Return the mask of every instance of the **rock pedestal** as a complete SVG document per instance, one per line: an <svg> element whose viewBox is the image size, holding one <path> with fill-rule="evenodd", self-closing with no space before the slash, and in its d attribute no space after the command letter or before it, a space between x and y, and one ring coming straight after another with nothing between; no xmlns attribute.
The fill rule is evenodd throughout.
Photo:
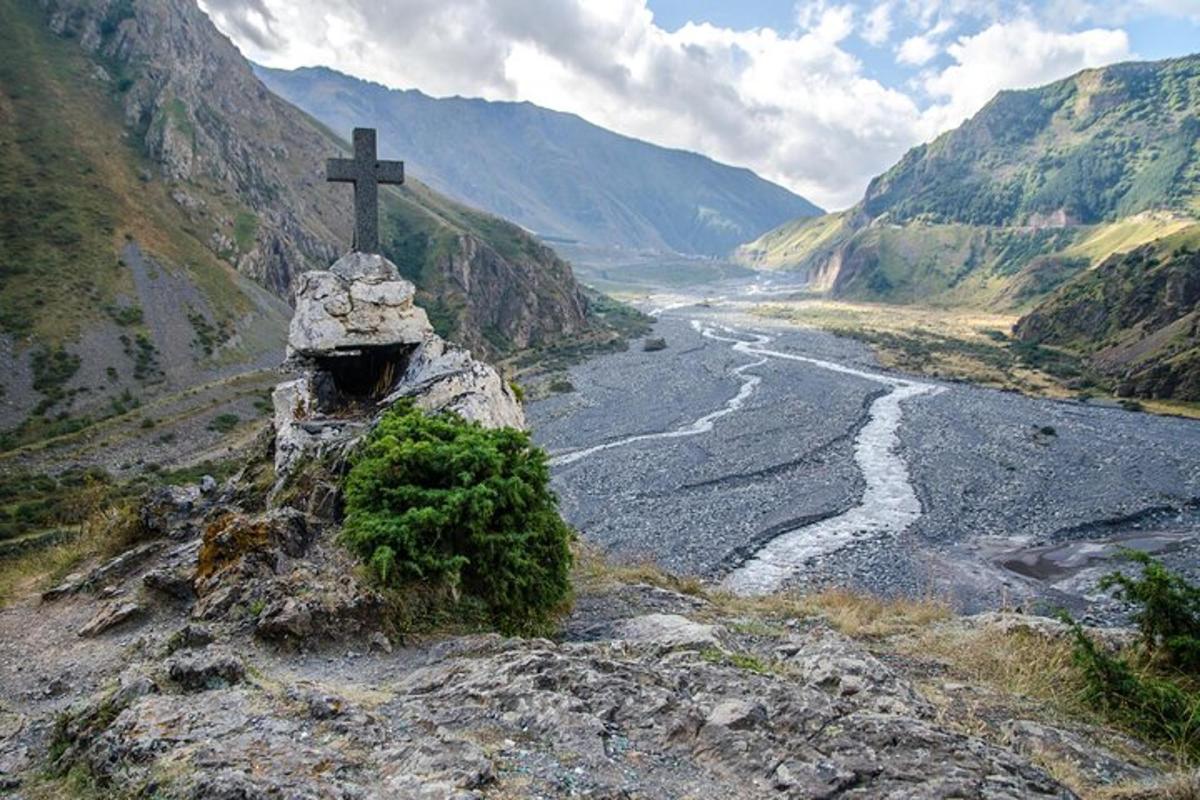
<svg viewBox="0 0 1200 800"><path fill-rule="evenodd" d="M409 397L418 407L431 412L451 411L489 427L525 427L522 409L507 382L493 369L435 334L423 309L414 304L415 286L401 277L396 266L381 255L354 252L338 260L329 270L304 273L298 284L295 313L290 327L286 366L300 375L275 387L273 398L276 437L275 462L278 479L283 480L302 455L331 447L351 445L388 406Z"/></svg>

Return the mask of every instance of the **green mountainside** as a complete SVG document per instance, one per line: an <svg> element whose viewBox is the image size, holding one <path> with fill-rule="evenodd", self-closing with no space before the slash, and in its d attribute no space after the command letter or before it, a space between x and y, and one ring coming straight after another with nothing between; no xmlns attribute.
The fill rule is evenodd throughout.
<svg viewBox="0 0 1200 800"><path fill-rule="evenodd" d="M365 120L373 120L380 129L381 148L390 156L401 158L432 187L455 198L500 215L542 235L589 244L723 256L739 244L787 220L821 213L819 207L747 170L723 165L697 154L657 146L608 131L573 115L552 111L527 103L495 102L465 98L434 98L415 90L397 91L320 67L286 71L257 67L256 72L268 87L344 136Z"/></svg>
<svg viewBox="0 0 1200 800"><path fill-rule="evenodd" d="M1161 62L1123 64L1088 71L1039 89L1002 92L964 125L910 151L896 166L872 181L862 201L847 212L789 223L740 248L739 259L750 266L806 272L817 286L841 297L890 301L1025 308L1082 269L1187 226L1200 211L1200 55Z"/></svg>
<svg viewBox="0 0 1200 800"><path fill-rule="evenodd" d="M896 166L872 181L862 201L847 211L789 223L738 249L738 261L750 267L803 272L813 288L839 298L1028 313L1017 327L1023 340L1077 350L1123 394L1157 398L1200 399L1200 359L1197 355L1195 287L1200 264L1191 252L1200 221L1200 55L1160 62L1122 64L1087 71L1042 88L1001 93L961 127L907 153Z"/></svg>
<svg viewBox="0 0 1200 800"><path fill-rule="evenodd" d="M161 394L278 364L282 355L292 280L298 272L327 265L348 247L352 209L349 189L324 182L324 160L347 148L333 133L266 89L233 46L189 0L0 0L0 427L10 441L67 432ZM613 336L603 318L592 311L567 264L517 226L457 204L416 181L381 194L384 252L418 283L419 295L440 331L489 356Z"/></svg>
<svg viewBox="0 0 1200 800"><path fill-rule="evenodd" d="M918 221L999 226L1087 225L1108 222L1143 211L1162 209L1195 211L1200 192L1200 165L1195 156L1200 133L1200 56L1153 63L1128 63L1084 72L1068 79L1033 90L1003 92L959 128L909 152L898 164L870 184L861 206L867 217L897 223Z"/></svg>
<svg viewBox="0 0 1200 800"><path fill-rule="evenodd" d="M1200 225L1121 254L1112 256L1099 265L1076 276L1018 322L1015 333L1024 341L1059 346L1087 354L1092 365L1112 379L1118 395L1200 401Z"/></svg>

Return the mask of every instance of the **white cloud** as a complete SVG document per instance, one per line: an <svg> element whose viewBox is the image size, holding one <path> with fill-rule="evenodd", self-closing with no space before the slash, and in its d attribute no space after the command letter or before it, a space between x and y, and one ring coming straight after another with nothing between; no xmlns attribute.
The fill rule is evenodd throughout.
<svg viewBox="0 0 1200 800"><path fill-rule="evenodd" d="M1128 59L1131 55L1129 37L1121 30L1095 29L1074 33L1059 33L1043 29L1028 19L1009 23L995 23L976 35L962 37L946 49L956 63L925 78L924 89L939 102L926 112L925 127L930 135L958 124L976 111L1000 90L1034 87L1064 77L1080 70Z"/></svg>
<svg viewBox="0 0 1200 800"><path fill-rule="evenodd" d="M796 19L798 26L820 40L830 42L840 42L852 33L855 10L851 5L832 4L826 0L807 0L796 5Z"/></svg>
<svg viewBox="0 0 1200 800"><path fill-rule="evenodd" d="M923 35L906 38L897 50L897 60L901 63L916 66L923 66L937 56L939 52L939 46L929 38Z"/></svg>
<svg viewBox="0 0 1200 800"><path fill-rule="evenodd" d="M865 14L861 37L872 46L880 46L886 43L890 39L893 25L892 20L893 11L891 2L881 2Z"/></svg>
<svg viewBox="0 0 1200 800"><path fill-rule="evenodd" d="M1148 15L1159 15L1187 20L1200 25L1200 0L1049 0L1044 16L1048 19L1065 23L1121 25Z"/></svg>
<svg viewBox="0 0 1200 800"><path fill-rule="evenodd" d="M657 26L643 0L200 0L221 27L254 59L272 66L325 65L395 87L415 87L437 96L458 94L496 99L519 99L578 114L605 127L663 145L699 151L724 162L749 167L831 209L855 203L869 179L894 163L905 150L973 113L999 89L1031 85L1066 76L1077 69L1127 57L1130 44L1122 31L1105 29L1060 33L1026 14L1005 21L1003 12L1014 0L811 0L796 6L796 31L732 30L707 24L689 24L672 33ZM884 43L899 32L907 38L900 49L907 64L926 64L915 89L905 83L907 68L897 67L892 87L871 76L852 52L856 30L863 41ZM931 60L941 50L952 61L945 69L932 68ZM1091 5L1111 0L1058 0ZM981 20L966 34L966 19Z"/></svg>

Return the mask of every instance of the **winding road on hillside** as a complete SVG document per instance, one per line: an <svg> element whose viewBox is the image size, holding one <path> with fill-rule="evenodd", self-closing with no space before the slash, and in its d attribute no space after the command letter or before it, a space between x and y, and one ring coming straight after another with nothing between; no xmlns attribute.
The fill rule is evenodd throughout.
<svg viewBox="0 0 1200 800"><path fill-rule="evenodd" d="M860 343L748 316L727 298L755 299L771 290L737 286L726 295L706 300L671 299L656 304L656 335L667 339L668 349L647 353L638 346L572 368L574 391L538 401L529 408L536 439L551 452L554 481L565 514L586 539L619 558L652 560L675 572L700 575L737 593L754 594L792 586L849 585L884 593L937 594L969 609L1035 601L1104 616L1113 605L1094 591L1095 577L1110 569L1119 546L1131 545L1155 553L1190 575L1200 571L1200 423L1078 403L1050 401L886 372Z"/></svg>

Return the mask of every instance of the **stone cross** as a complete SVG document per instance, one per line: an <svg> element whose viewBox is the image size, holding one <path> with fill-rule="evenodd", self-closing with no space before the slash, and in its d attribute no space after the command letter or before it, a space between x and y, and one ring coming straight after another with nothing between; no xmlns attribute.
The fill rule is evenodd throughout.
<svg viewBox="0 0 1200 800"><path fill-rule="evenodd" d="M327 182L347 182L355 184L355 233L353 249L359 252L377 254L379 250L378 235L378 184L402 184L404 180L404 162L377 160L376 133L374 129L355 128L353 133L354 159L328 159L327 164Z"/></svg>

